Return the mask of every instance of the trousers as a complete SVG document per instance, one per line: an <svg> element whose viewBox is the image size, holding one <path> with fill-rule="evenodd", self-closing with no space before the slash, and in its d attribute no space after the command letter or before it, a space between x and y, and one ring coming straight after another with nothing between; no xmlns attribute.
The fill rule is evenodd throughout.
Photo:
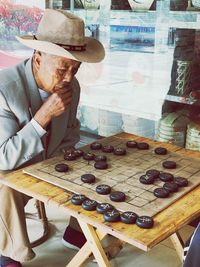
<svg viewBox="0 0 200 267"><path fill-rule="evenodd" d="M35 254L31 247L30 242L27 231L26 221L25 214L25 207L28 201L32 198L28 196L4 185L0 184L0 206L1 204L0 213L0 254L11 258L17 261L22 262L28 261L34 258ZM69 225L76 230L81 231L81 229L76 218L70 217Z"/></svg>
<svg viewBox="0 0 200 267"><path fill-rule="evenodd" d="M199 267L200 265L200 223L199 223L194 233L190 239L189 242L186 242L187 244L185 248L184 249L184 253L186 254L184 258L183 267Z"/></svg>
<svg viewBox="0 0 200 267"><path fill-rule="evenodd" d="M0 254L11 258L17 261L27 261L32 259L36 255L31 248L26 226L25 213L24 208L27 203L31 198L27 196L8 187L4 185L0 185L0 201L1 205L0 212Z"/></svg>

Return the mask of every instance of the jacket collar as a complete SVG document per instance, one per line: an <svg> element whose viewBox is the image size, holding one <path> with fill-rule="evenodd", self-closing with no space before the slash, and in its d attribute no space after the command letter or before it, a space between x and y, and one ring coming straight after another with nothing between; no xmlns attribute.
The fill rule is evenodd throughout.
<svg viewBox="0 0 200 267"><path fill-rule="evenodd" d="M32 115L33 117L35 114L42 104L42 102L38 88L35 80L33 75L32 66L32 59L29 59L25 64L25 72L27 81L26 82L26 89L29 100L29 108L31 109Z"/></svg>

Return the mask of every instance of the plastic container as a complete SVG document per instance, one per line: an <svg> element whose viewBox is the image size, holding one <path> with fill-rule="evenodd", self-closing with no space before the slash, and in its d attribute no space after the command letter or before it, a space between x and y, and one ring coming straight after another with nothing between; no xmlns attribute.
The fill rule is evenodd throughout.
<svg viewBox="0 0 200 267"><path fill-rule="evenodd" d="M80 106L78 110L77 117L80 121L81 125L81 128L87 131L97 134L98 130L98 119L99 113L98 109L92 108L93 107L84 106Z"/></svg>
<svg viewBox="0 0 200 267"><path fill-rule="evenodd" d="M117 133L122 132L122 115L119 113L108 111L103 110L99 110L98 121L98 134L104 136L110 136Z"/></svg>
<svg viewBox="0 0 200 267"><path fill-rule="evenodd" d="M122 114L123 125L122 126L123 131L129 133L141 136L147 137L151 137L153 138L155 134L155 121L148 120L146 119L140 118L130 115Z"/></svg>

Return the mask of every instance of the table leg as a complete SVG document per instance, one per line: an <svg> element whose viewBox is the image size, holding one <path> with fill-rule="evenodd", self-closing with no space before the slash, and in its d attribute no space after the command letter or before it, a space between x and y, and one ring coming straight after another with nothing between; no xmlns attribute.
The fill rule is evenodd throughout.
<svg viewBox="0 0 200 267"><path fill-rule="evenodd" d="M102 267L111 267L111 265L108 259L102 246L99 238L95 231L94 227L80 220L79 219L79 223L86 237L91 250L94 256L97 261L98 265Z"/></svg>
<svg viewBox="0 0 200 267"><path fill-rule="evenodd" d="M98 231L92 226L80 220L78 220L83 232L85 235L87 239L87 241L83 247L79 250L72 260L68 263L66 267L83 266L83 264L89 257L92 252L99 266L104 267L111 267L110 263L100 242L107 234L107 233Z"/></svg>
<svg viewBox="0 0 200 267"><path fill-rule="evenodd" d="M92 252L90 247L89 245L89 241L87 241L84 245L76 254L73 258L67 265L66 267L72 267L76 266L77 267L82 266L82 265L90 256ZM101 240L108 234L104 233L100 233L97 229L96 233L98 236L99 240Z"/></svg>
<svg viewBox="0 0 200 267"><path fill-rule="evenodd" d="M183 251L184 243L179 233L177 232L176 232L170 236L170 238L173 244L180 259L182 262L183 256Z"/></svg>

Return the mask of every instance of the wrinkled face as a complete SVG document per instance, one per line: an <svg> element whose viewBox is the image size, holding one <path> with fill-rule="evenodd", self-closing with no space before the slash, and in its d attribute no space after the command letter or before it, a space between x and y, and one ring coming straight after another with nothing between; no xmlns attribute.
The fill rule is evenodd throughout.
<svg viewBox="0 0 200 267"><path fill-rule="evenodd" d="M77 72L81 64L81 62L66 58L47 54L44 53L40 53L36 51L33 57L33 70L37 85L42 89L50 93L52 93L56 91L60 88L64 88L68 86Z"/></svg>

